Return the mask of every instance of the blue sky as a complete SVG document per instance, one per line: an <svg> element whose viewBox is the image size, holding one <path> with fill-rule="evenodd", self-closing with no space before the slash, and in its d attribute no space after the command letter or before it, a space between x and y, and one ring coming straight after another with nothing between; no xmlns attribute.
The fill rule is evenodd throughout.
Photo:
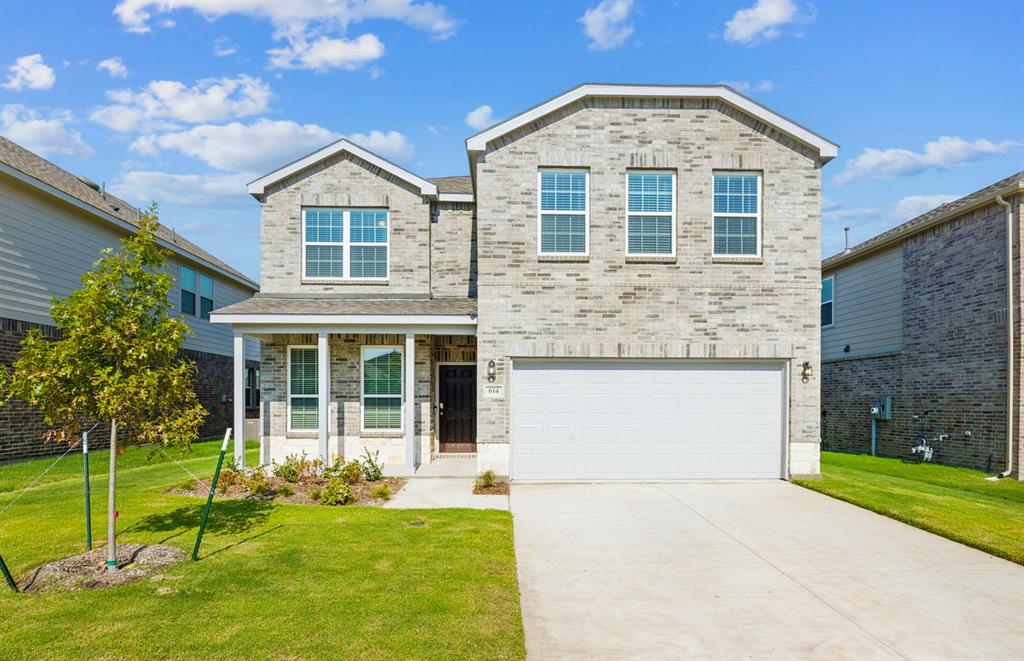
<svg viewBox="0 0 1024 661"><path fill-rule="evenodd" d="M137 204L160 200L162 221L252 276L258 275L258 204L244 192L244 182L344 135L427 177L467 173L464 139L485 124L514 114L581 82L712 83L723 81L841 145L840 156L824 168L823 254L841 250L844 225L858 242L953 197L971 192L1024 168L1024 94L1016 2L801 2L797 0L745 0L715 3L620 0L539 3L274 0L124 0L120 2L50 2L7 0L0 5L0 133L74 172L84 174Z"/></svg>

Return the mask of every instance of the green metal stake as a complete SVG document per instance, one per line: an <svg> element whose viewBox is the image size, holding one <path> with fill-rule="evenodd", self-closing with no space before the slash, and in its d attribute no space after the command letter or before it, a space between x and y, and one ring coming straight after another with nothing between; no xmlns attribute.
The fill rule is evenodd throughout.
<svg viewBox="0 0 1024 661"><path fill-rule="evenodd" d="M218 461L209 491L208 498L201 520L197 537L192 554L192 561L197 561L202 538L206 527L220 473L222 468L232 431L229 427L224 437Z"/></svg>
<svg viewBox="0 0 1024 661"><path fill-rule="evenodd" d="M90 484L89 461L88 438L89 431L84 431L82 437L82 446L84 470L84 487L85 509L86 533L86 542L87 550L93 550L91 523L91 501Z"/></svg>
<svg viewBox="0 0 1024 661"><path fill-rule="evenodd" d="M0 571L2 571L7 583L14 592L19 592L19 589L15 581L3 559L0 555Z"/></svg>

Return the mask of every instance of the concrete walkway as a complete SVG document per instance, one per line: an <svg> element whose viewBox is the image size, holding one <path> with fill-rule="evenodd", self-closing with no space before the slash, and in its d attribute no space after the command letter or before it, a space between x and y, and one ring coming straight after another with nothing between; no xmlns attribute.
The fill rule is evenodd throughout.
<svg viewBox="0 0 1024 661"><path fill-rule="evenodd" d="M873 513L781 481L768 482L640 485L514 485L511 500L527 650L531 659L701 658L928 659L1024 659L1024 568Z"/></svg>
<svg viewBox="0 0 1024 661"><path fill-rule="evenodd" d="M412 477L407 483L384 507L402 509L451 508L492 509L509 510L509 496L473 495L474 478L450 478Z"/></svg>

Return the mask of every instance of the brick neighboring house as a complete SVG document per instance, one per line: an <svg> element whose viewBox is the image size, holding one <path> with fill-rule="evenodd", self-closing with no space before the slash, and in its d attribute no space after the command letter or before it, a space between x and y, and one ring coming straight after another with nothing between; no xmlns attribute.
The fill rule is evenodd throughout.
<svg viewBox="0 0 1024 661"><path fill-rule="evenodd" d="M937 462L995 471L1006 469L1008 442L1012 444L1014 471L1020 477L1021 433L1021 307L1022 296L1020 235L1024 198L1024 172L1020 172L976 192L939 207L822 262L822 439L825 449L870 452L871 402L886 395L893 396L892 419L878 421L877 451L880 455L905 457L918 434L933 438L945 433L949 438L938 445ZM1013 433L1007 438L1008 308L1014 346ZM996 198L1011 205L1013 302L1008 307L1007 210Z"/></svg>
<svg viewBox="0 0 1024 661"><path fill-rule="evenodd" d="M215 311L213 321L232 325L238 348L247 335L263 340L263 463L301 452L328 458L379 450L384 461L405 471L451 456L475 456L478 466L521 480L638 479L693 477L786 477L819 472L819 333L816 321L820 260L820 168L837 154L836 145L725 86L581 85L467 139L470 176L426 179L343 140L252 182L248 190L261 204L261 292L250 300Z"/></svg>
<svg viewBox="0 0 1024 661"><path fill-rule="evenodd" d="M64 297L80 286L80 276L92 266L104 248L120 245L118 239L136 230L140 211L86 179L75 176L0 135L0 304L0 363L9 367L20 349L20 342L31 328L40 328L46 336L57 336L49 314L52 297ZM200 401L209 413L200 434L219 437L232 422L233 345L230 330L210 324L209 313L213 307L243 301L259 290L253 281L163 225L157 230L160 243L172 253L168 263L178 282L169 295L174 309L180 310L195 334L184 343L184 353L198 365L196 388ZM22 401L13 401L0 408L0 461L52 453L61 449L43 442L45 425L41 415ZM253 339L246 347L246 380L249 385L247 415L258 416L259 344ZM107 441L104 433L93 435L94 445L102 447Z"/></svg>

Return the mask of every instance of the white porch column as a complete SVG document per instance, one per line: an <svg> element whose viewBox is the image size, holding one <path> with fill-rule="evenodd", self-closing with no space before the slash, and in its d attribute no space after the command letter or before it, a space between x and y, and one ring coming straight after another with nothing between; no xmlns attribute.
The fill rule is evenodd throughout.
<svg viewBox="0 0 1024 661"><path fill-rule="evenodd" d="M234 424L233 428L234 444L234 458L237 465L240 469L245 469L245 350L244 334L235 331L233 341L233 373L234 385L233 402Z"/></svg>
<svg viewBox="0 0 1024 661"><path fill-rule="evenodd" d="M416 464L416 440L415 433L416 417L415 388L415 333L407 332L405 338L405 374L403 391L405 395L405 426L406 466L407 473L411 475L415 472Z"/></svg>
<svg viewBox="0 0 1024 661"><path fill-rule="evenodd" d="M319 331L317 344L318 370L318 446L319 455L325 465L329 462L329 451L330 389L330 370L328 333Z"/></svg>

